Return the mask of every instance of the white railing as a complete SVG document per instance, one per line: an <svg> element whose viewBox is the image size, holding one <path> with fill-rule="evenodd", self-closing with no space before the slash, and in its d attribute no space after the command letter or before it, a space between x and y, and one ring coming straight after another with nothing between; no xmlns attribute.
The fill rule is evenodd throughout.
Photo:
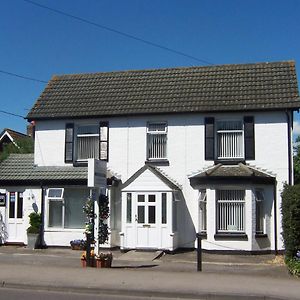
<svg viewBox="0 0 300 300"><path fill-rule="evenodd" d="M241 190L219 190L217 193L217 215L218 213L217 222L217 226L218 232L244 232L245 228L245 191Z"/></svg>

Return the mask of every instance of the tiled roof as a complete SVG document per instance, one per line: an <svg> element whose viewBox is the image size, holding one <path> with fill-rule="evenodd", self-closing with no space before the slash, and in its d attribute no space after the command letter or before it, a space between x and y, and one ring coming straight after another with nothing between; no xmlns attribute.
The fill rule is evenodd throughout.
<svg viewBox="0 0 300 300"><path fill-rule="evenodd" d="M5 128L0 134L0 139L5 133L9 133L9 135L13 138L11 139L18 140L16 139L27 138L25 137L29 138L29 136L25 134L18 132L8 128Z"/></svg>
<svg viewBox="0 0 300 300"><path fill-rule="evenodd" d="M87 167L75 167L71 166L61 167L38 167L34 165L34 154L12 154L0 164L0 183L12 181L25 182L32 182L56 181L54 182L63 181L81 180L82 181L87 180Z"/></svg>
<svg viewBox="0 0 300 300"><path fill-rule="evenodd" d="M222 65L216 66L177 68L133 71L128 71L55 76L51 79L43 92L27 116L29 120L50 118L118 116L122 115L168 113L255 110L269 110L300 107L295 66L293 61L250 64Z"/></svg>
<svg viewBox="0 0 300 300"><path fill-rule="evenodd" d="M267 173L245 164L240 163L236 165L228 165L218 164L190 176L189 175L189 179L196 180L196 182L209 182L210 180L231 179L237 180L262 181L267 181L272 182L276 177L271 174Z"/></svg>

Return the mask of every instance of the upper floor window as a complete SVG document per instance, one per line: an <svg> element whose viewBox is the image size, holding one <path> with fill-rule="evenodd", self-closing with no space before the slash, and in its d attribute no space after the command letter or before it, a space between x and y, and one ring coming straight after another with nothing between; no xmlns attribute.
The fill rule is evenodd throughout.
<svg viewBox="0 0 300 300"><path fill-rule="evenodd" d="M83 162L90 158L94 158L102 160L108 161L108 146L109 138L108 134L109 128L107 122L101 122L97 125L89 125L75 126L71 123L66 124L65 143L65 162L69 163L76 162Z"/></svg>
<svg viewBox="0 0 300 300"><path fill-rule="evenodd" d="M216 144L217 150L217 159L229 159L244 158L244 149L243 126L243 122L239 120L237 121L217 121L217 146Z"/></svg>
<svg viewBox="0 0 300 300"><path fill-rule="evenodd" d="M95 158L99 159L99 127L94 125L90 125L88 126L81 126L77 128L76 149L77 159L78 161L83 160L85 160L89 158Z"/></svg>
<svg viewBox="0 0 300 300"><path fill-rule="evenodd" d="M164 121L160 123L149 123L147 129L147 159L151 160L160 159L166 159L167 157L167 125Z"/></svg>
<svg viewBox="0 0 300 300"><path fill-rule="evenodd" d="M242 119L238 120L219 120L215 121L215 118L211 117L205 118L205 160L254 160L255 158L254 124L254 118L251 116L246 116Z"/></svg>

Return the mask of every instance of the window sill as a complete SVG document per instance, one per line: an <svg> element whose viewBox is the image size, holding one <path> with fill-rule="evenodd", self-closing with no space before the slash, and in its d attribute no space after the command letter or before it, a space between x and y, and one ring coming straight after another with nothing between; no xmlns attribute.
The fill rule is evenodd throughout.
<svg viewBox="0 0 300 300"><path fill-rule="evenodd" d="M161 166L169 166L169 160L167 159L148 159L150 160L146 160L145 163L146 164L151 164Z"/></svg>
<svg viewBox="0 0 300 300"><path fill-rule="evenodd" d="M232 159L215 159L214 163L217 164L222 163L220 164L227 165L235 165L241 163L245 164L245 160L244 158L240 158L234 159L230 158Z"/></svg>
<svg viewBox="0 0 300 300"><path fill-rule="evenodd" d="M256 233L255 236L255 238L266 238L269 236L266 234L260 233Z"/></svg>
<svg viewBox="0 0 300 300"><path fill-rule="evenodd" d="M248 238L247 234L243 233L216 233L214 236L215 239L233 239L248 240Z"/></svg>
<svg viewBox="0 0 300 300"><path fill-rule="evenodd" d="M88 162L86 161L82 161L78 162L80 161L75 161L74 163L73 161L73 166L76 167L87 167L88 166Z"/></svg>

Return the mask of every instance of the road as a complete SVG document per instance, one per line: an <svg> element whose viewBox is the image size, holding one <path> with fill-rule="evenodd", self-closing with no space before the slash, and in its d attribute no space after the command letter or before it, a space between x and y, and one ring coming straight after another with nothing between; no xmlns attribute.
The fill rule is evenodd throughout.
<svg viewBox="0 0 300 300"><path fill-rule="evenodd" d="M73 292L59 291L58 292L43 290L17 289L7 288L0 288L0 300L20 300L18 299L27 300L41 300L39 299L48 300L83 300L81 299L88 300L135 300L174 300L187 299L178 297L174 298L166 297L154 297L151 295L135 295L113 294L91 294L76 292L78 293ZM187 298L190 300L199 300L199 298Z"/></svg>

